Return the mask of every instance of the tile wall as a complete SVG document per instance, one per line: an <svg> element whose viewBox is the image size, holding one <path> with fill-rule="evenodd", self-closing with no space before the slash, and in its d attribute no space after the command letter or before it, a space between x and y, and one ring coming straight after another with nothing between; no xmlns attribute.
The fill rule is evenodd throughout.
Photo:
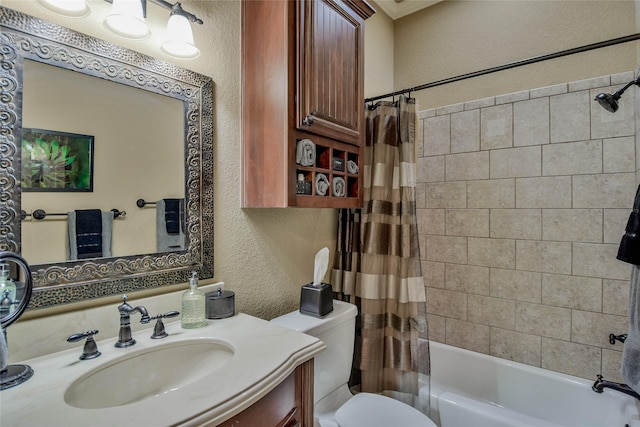
<svg viewBox="0 0 640 427"><path fill-rule="evenodd" d="M620 381L621 344L610 345L608 335L627 333L630 266L615 259L636 190L636 140L640 141L636 128L640 107L638 90L627 90L621 100L620 110L612 115L592 100L600 92L611 93L635 77L631 72L513 93L419 112L422 128L418 159L418 221L429 317L429 337L433 340L544 368L591 379L601 372L607 379Z"/></svg>

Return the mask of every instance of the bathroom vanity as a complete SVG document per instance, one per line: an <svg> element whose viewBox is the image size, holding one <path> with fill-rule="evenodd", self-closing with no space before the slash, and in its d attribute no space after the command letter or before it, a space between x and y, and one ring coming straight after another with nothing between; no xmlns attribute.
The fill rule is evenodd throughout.
<svg viewBox="0 0 640 427"><path fill-rule="evenodd" d="M325 349L324 343L316 338L283 328L244 313L226 319L210 320L205 328L188 330L182 329L179 322L167 323L168 338L152 340L153 327L135 332L136 345L126 348L115 348L116 337L97 342L101 356L90 360L79 360L83 346L75 345L70 349L24 361L34 369L34 377L21 385L2 391L1 426L63 425L68 426L105 426L122 425L125 419L127 425L233 426L238 425L313 426L313 357Z"/></svg>
<svg viewBox="0 0 640 427"><path fill-rule="evenodd" d="M298 366L296 370L264 397L243 411L220 424L221 427L251 426L266 425L264 426L292 427L313 426L313 362L309 361Z"/></svg>

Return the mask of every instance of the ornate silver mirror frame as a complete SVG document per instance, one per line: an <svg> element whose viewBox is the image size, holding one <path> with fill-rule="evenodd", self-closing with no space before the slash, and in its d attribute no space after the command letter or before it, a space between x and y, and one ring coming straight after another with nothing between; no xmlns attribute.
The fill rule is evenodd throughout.
<svg viewBox="0 0 640 427"><path fill-rule="evenodd" d="M192 270L197 270L201 278L213 278L213 106L213 83L210 78L165 62L4 7L0 7L0 250L21 253L21 204L22 72L25 59L37 61L171 97L183 101L185 120L185 197L188 246L185 251L36 265L32 265L34 287L29 309L36 309L188 281Z"/></svg>

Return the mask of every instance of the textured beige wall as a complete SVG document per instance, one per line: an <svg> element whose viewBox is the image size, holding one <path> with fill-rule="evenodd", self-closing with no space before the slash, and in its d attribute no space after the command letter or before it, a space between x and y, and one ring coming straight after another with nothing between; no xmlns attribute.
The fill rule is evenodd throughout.
<svg viewBox="0 0 640 427"><path fill-rule="evenodd" d="M313 261L316 252L326 245L333 252L335 248L335 209L284 209L240 210L240 31L241 3L237 1L182 1L183 7L204 20L204 26L194 26L195 40L202 53L198 59L185 61L165 56L158 47L162 27L168 16L164 10L150 3L148 19L154 32L150 39L143 41L131 41L112 35L104 29L100 20L109 4L101 0L88 0L92 12L89 17L82 19L65 18L51 13L36 3L19 0L2 0L3 5L124 46L184 67L211 77L215 83L214 92L214 120L215 238L215 279L225 281L227 288L236 292L236 303L239 310L263 318L270 318L296 308L299 300L300 286L313 279Z"/></svg>
<svg viewBox="0 0 640 427"><path fill-rule="evenodd" d="M377 11L374 15L365 22L365 48L364 52L365 72L364 92L365 98L374 96L385 93L389 93L393 91L394 59L394 21L383 12L380 8L373 4Z"/></svg>
<svg viewBox="0 0 640 427"><path fill-rule="evenodd" d="M395 53L394 86L396 90L427 83L528 58L631 34L637 32L636 12L633 0L613 1L527 1L469 1L447 0L409 16L395 21ZM418 92L416 96L424 109L560 83L627 71L636 68L638 41L620 45L543 62Z"/></svg>

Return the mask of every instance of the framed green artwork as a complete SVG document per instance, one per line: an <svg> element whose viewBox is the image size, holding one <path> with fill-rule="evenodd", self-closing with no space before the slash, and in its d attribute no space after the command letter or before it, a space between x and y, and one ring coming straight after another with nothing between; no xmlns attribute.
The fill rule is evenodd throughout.
<svg viewBox="0 0 640 427"><path fill-rule="evenodd" d="M94 136L39 129L32 129L24 128L22 138L22 166L21 185L22 191L31 192L93 192L93 174Z"/></svg>

